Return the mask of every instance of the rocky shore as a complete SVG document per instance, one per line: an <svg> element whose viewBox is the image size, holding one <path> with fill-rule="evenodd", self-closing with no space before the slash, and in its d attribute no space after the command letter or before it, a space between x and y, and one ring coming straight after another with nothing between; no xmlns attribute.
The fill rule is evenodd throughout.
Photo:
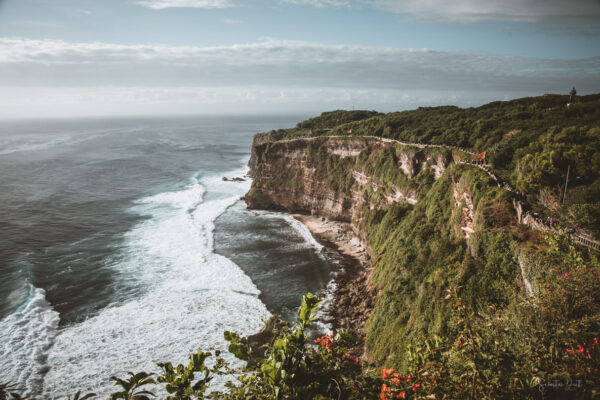
<svg viewBox="0 0 600 400"><path fill-rule="evenodd" d="M350 224L329 220L323 217L294 214L293 216L307 227L318 241L328 250L324 255L340 267L334 277L335 283L334 298L329 310L332 319L329 321L334 329L345 329L354 335L357 340L356 345L349 351L353 356L364 357L364 342L366 331L366 322L373 308L376 291L369 283L371 268L370 258L366 247L354 233Z"/></svg>

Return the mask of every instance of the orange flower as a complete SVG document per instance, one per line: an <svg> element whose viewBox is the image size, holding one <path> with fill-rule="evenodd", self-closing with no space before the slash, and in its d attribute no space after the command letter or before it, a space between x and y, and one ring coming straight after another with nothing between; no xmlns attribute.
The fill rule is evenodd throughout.
<svg viewBox="0 0 600 400"><path fill-rule="evenodd" d="M386 393L391 391L391 389L384 383L381 388L380 396L379 396L381 400L386 400L387 398L387 397Z"/></svg>
<svg viewBox="0 0 600 400"><path fill-rule="evenodd" d="M459 347L462 345L462 341L460 340L459 339L456 343L456 346Z"/></svg>
<svg viewBox="0 0 600 400"><path fill-rule="evenodd" d="M392 368L390 369L382 369L382 379L387 379L388 377L394 373L394 369Z"/></svg>
<svg viewBox="0 0 600 400"><path fill-rule="evenodd" d="M406 395L404 391L401 392L396 395L396 398L401 399L405 399L406 397Z"/></svg>

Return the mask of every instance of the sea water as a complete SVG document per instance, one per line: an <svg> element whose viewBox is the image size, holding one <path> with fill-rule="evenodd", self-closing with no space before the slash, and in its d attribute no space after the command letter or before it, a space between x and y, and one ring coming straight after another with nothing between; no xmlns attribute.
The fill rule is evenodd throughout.
<svg viewBox="0 0 600 400"><path fill-rule="evenodd" d="M225 349L223 330L235 330L244 335L256 332L273 312L291 319L304 292L324 293L332 271L319 246L302 225L286 214L249 211L241 199L251 185L246 173L253 133L293 125L300 117L244 117L2 121L0 129L0 382L11 381L31 395L51 399L62 398L79 390L92 391L104 396L113 390L109 376L123 376L128 371L158 372L156 362L186 363L189 353L211 347ZM242 176L244 181L222 180Z"/></svg>

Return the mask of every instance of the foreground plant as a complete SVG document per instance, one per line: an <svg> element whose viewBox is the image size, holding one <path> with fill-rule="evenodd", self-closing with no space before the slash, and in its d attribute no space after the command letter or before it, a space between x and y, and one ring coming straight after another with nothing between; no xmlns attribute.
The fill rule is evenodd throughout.
<svg viewBox="0 0 600 400"><path fill-rule="evenodd" d="M127 378L110 377L121 390L110 395L109 400L146 400L157 398L173 400L211 399L234 400L273 400L296 399L302 400L415 399L600 399L600 321L595 293L600 293L600 283L596 261L586 262L575 250L567 256L560 274L549 271L545 287L535 300L525 300L503 307L494 304L476 309L461 297L462 287L450 286L446 291L445 300L451 308L450 329L445 336L422 337L405 348L405 364L376 369L347 352L353 338L343 331L311 337L309 329L317 319L315 313L320 300L311 294L304 296L295 325L281 321L270 321L264 343L256 343L255 338L245 338L234 332L224 332L229 352L244 362L244 366L233 370L220 355L220 351L208 352L199 351L191 355L188 364L159 363L162 375L129 372ZM35 400L21 397L19 388L9 384L0 384L0 400ZM211 390L210 384L216 375L230 376L233 380L225 384L227 391ZM95 397L92 393L81 396L79 391L71 400L83 400ZM561 244L555 238L545 238L549 245ZM580 294L574 298L573 291Z"/></svg>
<svg viewBox="0 0 600 400"><path fill-rule="evenodd" d="M157 383L151 376L155 374L143 372L138 373L128 372L129 376L129 379L121 379L113 376L109 379L115 382L115 386L121 386L122 390L114 393L110 395L109 400L116 400L120 399L127 400L148 400L152 397L154 397L154 393L147 390L141 389L144 386Z"/></svg>
<svg viewBox="0 0 600 400"><path fill-rule="evenodd" d="M317 318L315 312L320 300L309 294L304 297L298 313L298 322L296 326L283 325L276 334L272 344L268 345L264 358L258 360L251 369L237 379L237 384L229 383L230 393L219 393L217 398L232 399L367 399L375 397L379 380L366 377L363 372L360 360L347 354L347 348L354 338L344 332L322 336L313 341L317 346L312 345L307 335L307 330ZM237 352L233 354L246 361L251 352L248 347L244 348L236 334L225 333Z"/></svg>

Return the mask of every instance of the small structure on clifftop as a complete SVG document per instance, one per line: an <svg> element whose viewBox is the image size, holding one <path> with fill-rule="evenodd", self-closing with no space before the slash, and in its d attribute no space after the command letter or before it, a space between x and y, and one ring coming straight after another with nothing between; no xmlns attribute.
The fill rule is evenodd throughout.
<svg viewBox="0 0 600 400"><path fill-rule="evenodd" d="M575 99L576 94L577 92L575 88L573 87L569 93L570 97L569 99L569 103L573 103Z"/></svg>

